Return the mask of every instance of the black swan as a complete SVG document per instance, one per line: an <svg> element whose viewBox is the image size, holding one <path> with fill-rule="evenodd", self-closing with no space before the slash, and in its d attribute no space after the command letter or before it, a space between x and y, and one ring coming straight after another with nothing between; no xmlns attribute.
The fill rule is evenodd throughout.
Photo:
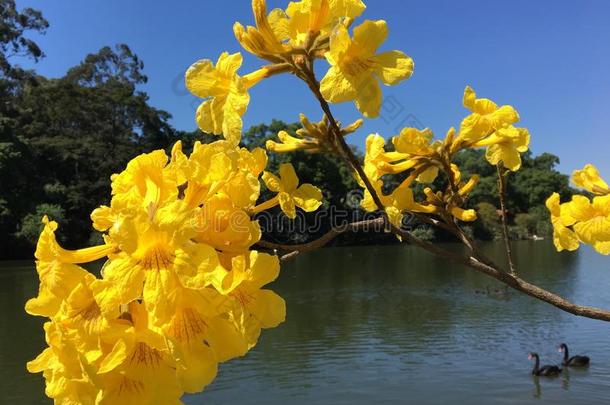
<svg viewBox="0 0 610 405"><path fill-rule="evenodd" d="M562 365L572 367L585 367L589 365L590 359L588 356L574 355L576 356L569 357L569 353L567 345L563 342L559 347L558 351L564 354L563 358Z"/></svg>
<svg viewBox="0 0 610 405"><path fill-rule="evenodd" d="M555 365L545 365L541 367L539 365L539 355L536 353L529 353L528 359L535 359L535 363L534 367L532 371L532 375L539 376L556 376L561 373L562 369Z"/></svg>

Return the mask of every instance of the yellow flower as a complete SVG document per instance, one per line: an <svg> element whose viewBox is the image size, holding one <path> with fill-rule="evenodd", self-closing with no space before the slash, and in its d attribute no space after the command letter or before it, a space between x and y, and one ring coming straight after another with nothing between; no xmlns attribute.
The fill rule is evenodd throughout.
<svg viewBox="0 0 610 405"><path fill-rule="evenodd" d="M38 241L35 255L37 260L36 267L39 276L40 284L38 296L29 300L25 307L26 311L32 315L52 317L59 311L61 305L69 296L72 291L81 283L88 273L85 269L75 264L90 262L106 256L115 250L115 245L109 244L74 251L64 249L57 243L55 234L58 224L54 221L50 221L45 215L43 219L44 227Z"/></svg>
<svg viewBox="0 0 610 405"><path fill-rule="evenodd" d="M394 174L402 172L415 166L416 162L408 159L409 155L405 153L397 152L386 152L385 147L385 139L378 134L370 134L366 140L365 148L364 169L369 179L374 182L386 174ZM363 182L361 185L364 186Z"/></svg>
<svg viewBox="0 0 610 405"><path fill-rule="evenodd" d="M285 309L283 300L270 291L259 289L262 285L274 279L279 271L278 260L249 249L261 238L260 228L249 211L260 195L260 177L267 163L264 149L246 150L229 141L222 140L209 144L196 143L190 156L184 155L180 141L172 148L171 159L161 150L138 156L129 162L125 170L112 176L112 198L109 206L98 207L91 215L94 228L103 233L104 245L74 251L63 249L55 239L57 224L45 218L36 253L40 284L39 295L26 303L26 312L51 318L45 327L49 348L27 366L31 372L43 371L47 386L47 394L58 403L93 403L106 404L149 403L178 404L183 392L199 392L215 378L218 363L244 354L255 344L261 329L275 326L284 319ZM321 193L310 185L300 186L291 166L291 172L283 168L276 201L285 207L318 208ZM76 264L107 258L99 279Z"/></svg>
<svg viewBox="0 0 610 405"><path fill-rule="evenodd" d="M237 22L233 25L233 30L236 38L243 48L249 52L262 58L275 62L283 62L277 57L288 51L289 47L281 43L271 26L267 12L265 0L252 0L252 8L255 19L256 27L249 26L246 28L241 24Z"/></svg>
<svg viewBox="0 0 610 405"><path fill-rule="evenodd" d="M487 146L486 154L486 158L491 165L496 165L502 162L505 167L512 171L517 171L521 166L521 154L528 150L530 139L529 131L525 128L517 128L511 125L507 127L499 129L484 139L473 144L474 147Z"/></svg>
<svg viewBox="0 0 610 405"><path fill-rule="evenodd" d="M272 291L261 288L276 279L279 274L279 259L275 256L253 251L247 256L236 256L231 261L231 270L227 272L224 277L215 284L216 288L231 300L231 318L239 320L239 326L249 346L254 346L259 336L261 328L272 328L284 321L286 309L284 300Z"/></svg>
<svg viewBox="0 0 610 405"><path fill-rule="evenodd" d="M583 242L591 245L600 253L606 255L610 254L610 195L594 197L591 202L588 198L576 194L569 203L564 204L566 213L573 222L565 225L571 225L579 239Z"/></svg>
<svg viewBox="0 0 610 405"><path fill-rule="evenodd" d="M468 144L476 142L489 135L495 131L513 124L519 121L519 116L516 110L512 106L506 105L500 107L492 101L484 98L480 99L476 99L476 94L470 86L467 86L464 92L463 101L463 105L473 113L467 117L462 121L459 134L455 141L455 146L459 146L463 142Z"/></svg>
<svg viewBox="0 0 610 405"><path fill-rule="evenodd" d="M334 103L344 102L354 100L359 111L366 117L373 118L379 115L382 99L381 91L378 80L387 85L394 85L411 76L414 67L413 60L400 51L392 51L376 54L376 50L383 42L387 35L387 26L385 20L367 21L354 29L354 36L352 41L345 26L341 24L337 26L330 39L330 50L325 55L331 67L320 83L320 90L325 99Z"/></svg>
<svg viewBox="0 0 610 405"><path fill-rule="evenodd" d="M572 175L572 180L576 186L586 190L597 195L603 195L610 194L610 188L606 182L601 177L596 167L588 163L582 170L575 170Z"/></svg>
<svg viewBox="0 0 610 405"><path fill-rule="evenodd" d="M164 169L168 161L168 157L162 149L149 153L140 155L130 161L124 171L111 177L112 181L113 208L110 212L104 208L100 211L95 211L92 215L96 229L105 230L109 228L113 222L112 214L132 210L136 207L144 209L152 219L158 208L176 199L178 193L177 184L174 178L168 176Z"/></svg>
<svg viewBox="0 0 610 405"><path fill-rule="evenodd" d="M247 250L261 238L261 231L257 222L251 220L249 215L243 210L234 206L229 196L222 194L217 195L209 199L206 204L197 211L196 218L196 232L194 240L198 242L207 244L220 251L229 252L239 252Z"/></svg>
<svg viewBox="0 0 610 405"><path fill-rule="evenodd" d="M197 289L206 287L206 273L213 271L218 264L217 254L213 248L205 244L195 244L187 240L196 234L188 222L173 229L167 229L148 221L146 217L141 217L130 222L126 228L130 230L125 236L132 250L125 251L109 259L102 271L103 280L97 281L93 286L96 299L99 303L103 313L109 318L116 318L119 314L119 307L138 299L142 299L156 324L162 323L170 317L175 305L177 290L180 285Z"/></svg>
<svg viewBox="0 0 610 405"><path fill-rule="evenodd" d="M120 337L101 362L98 372L103 383L95 403L102 404L161 403L168 404L180 404L180 398L183 392L176 378L176 366L162 335L148 326L147 314L144 305L134 302L129 305L130 323L126 328L118 325Z"/></svg>
<svg viewBox="0 0 610 405"><path fill-rule="evenodd" d="M290 218L296 218L295 206L307 212L312 212L318 209L321 204L322 194L319 188L307 183L299 186L299 180L292 165L288 163L280 165L279 171L280 177L278 177L269 172L264 172L262 178L265 184L270 191L277 193L274 198L254 208L254 212L259 212L272 207L279 203L281 210Z"/></svg>
<svg viewBox="0 0 610 405"><path fill-rule="evenodd" d="M395 147L397 152L418 156L427 156L432 154L437 150L432 144L433 134L431 130L427 128L420 130L416 128L403 128L398 136L392 138L392 142Z"/></svg>
<svg viewBox="0 0 610 405"><path fill-rule="evenodd" d="M286 10L276 9L271 12L269 19L272 27L278 38L282 40L288 40L293 47L301 47L306 46L310 35L315 33L324 36L328 35L338 22L344 19L353 19L359 16L363 12L366 7L361 0L303 0L296 2L290 2Z"/></svg>
<svg viewBox="0 0 610 405"><path fill-rule="evenodd" d="M208 99L199 106L196 115L197 124L202 131L218 135L223 134L226 139L234 144L238 144L241 138L242 124L242 117L245 113L249 102L248 90L267 75L266 69L260 69L243 77L238 76L237 71L242 63L242 57L240 53L230 54L223 52L215 65L209 60L201 60L195 63L187 70L185 78L186 86L190 92L199 97Z"/></svg>
<svg viewBox="0 0 610 405"><path fill-rule="evenodd" d="M403 162L393 165L394 173L410 168L421 171L416 180L421 183L432 183L438 175L439 168L433 163L439 159L439 155L443 143L439 141L432 142L433 134L431 130L427 128L420 130L416 128L404 128L398 136L391 138L397 152L405 154L406 158Z"/></svg>
<svg viewBox="0 0 610 405"><path fill-rule="evenodd" d="M546 206L550 213L553 227L553 239L555 247L558 251L567 250L572 251L578 249L579 245L579 241L577 235L565 225L571 225L574 223L574 219L569 216L565 204L560 204L560 197L558 193L553 193L546 201Z"/></svg>
<svg viewBox="0 0 610 405"><path fill-rule="evenodd" d="M47 396L54 399L56 404L94 404L98 389L93 365L88 361L86 356L76 348L59 324L48 322L44 324L46 342L49 346L35 359L27 363L27 370L31 373L42 372L47 382L45 392Z"/></svg>

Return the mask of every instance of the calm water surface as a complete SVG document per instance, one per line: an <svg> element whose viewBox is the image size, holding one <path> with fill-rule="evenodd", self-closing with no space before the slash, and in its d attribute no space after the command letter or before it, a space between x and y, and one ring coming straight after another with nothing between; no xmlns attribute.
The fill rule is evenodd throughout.
<svg viewBox="0 0 610 405"><path fill-rule="evenodd" d="M305 255L284 266L281 277L272 287L287 300L287 321L278 328L264 331L257 347L246 357L221 366L219 376L204 394L184 397L186 404L264 403L379 403L408 402L420 404L449 402L497 404L556 403L610 403L610 324L571 316L548 305L515 293L499 297L476 293L489 286L492 291L499 287L487 278L411 247L389 246L385 247L331 248ZM31 263L0 263L0 403L31 404L50 403L44 398L42 376L26 374L25 363L43 349L42 320L24 315L23 303L37 292L37 279ZM518 268L524 278L561 294L579 303L610 308L610 259L597 255L586 247L575 253L556 253L548 242L522 242L514 244ZM566 341L574 353L583 352L593 357L589 370L572 370L555 379L532 378L526 352L538 350L544 363L560 362L557 344ZM500 244L485 245L488 255L503 258Z"/></svg>

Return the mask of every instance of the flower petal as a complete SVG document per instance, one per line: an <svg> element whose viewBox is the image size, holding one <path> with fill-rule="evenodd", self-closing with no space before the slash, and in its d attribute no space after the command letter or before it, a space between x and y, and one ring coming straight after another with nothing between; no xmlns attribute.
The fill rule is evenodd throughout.
<svg viewBox="0 0 610 405"><path fill-rule="evenodd" d="M371 58L376 62L375 71L383 83L387 85L396 85L401 81L407 79L413 74L414 64L413 60L402 52L394 50L396 51L383 52Z"/></svg>
<svg viewBox="0 0 610 405"><path fill-rule="evenodd" d="M367 118L374 118L378 116L381 108L382 100L382 93L377 79L371 74L366 73L366 75L358 78L359 84L358 92L356 100L356 105L359 111Z"/></svg>
<svg viewBox="0 0 610 405"><path fill-rule="evenodd" d="M310 184L302 184L293 194L295 204L302 209L307 212L312 212L318 209L321 204L322 194L319 188L314 186Z"/></svg>
<svg viewBox="0 0 610 405"><path fill-rule="evenodd" d="M332 66L325 75L320 84L320 90L324 98L330 102L335 103L339 103L354 100L357 96L357 89L347 78L338 66Z"/></svg>

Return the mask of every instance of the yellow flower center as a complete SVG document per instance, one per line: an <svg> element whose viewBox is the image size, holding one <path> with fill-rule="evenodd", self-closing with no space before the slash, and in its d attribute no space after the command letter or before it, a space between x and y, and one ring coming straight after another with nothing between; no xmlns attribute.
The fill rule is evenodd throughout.
<svg viewBox="0 0 610 405"><path fill-rule="evenodd" d="M142 267L146 270L156 270L156 271L169 269L173 262L174 255L167 251L163 246L155 245L147 250L143 258L141 263Z"/></svg>
<svg viewBox="0 0 610 405"><path fill-rule="evenodd" d="M159 351L150 347L146 344L142 342L137 342L133 352L129 359L129 364L131 365L138 366L143 365L151 367L155 367L159 365L162 360L162 357Z"/></svg>
<svg viewBox="0 0 610 405"><path fill-rule="evenodd" d="M207 327L207 325L202 316L197 312L191 308L187 308L176 314L172 321L168 331L168 334L172 336L177 340L183 342L189 342L196 339L203 334Z"/></svg>
<svg viewBox="0 0 610 405"><path fill-rule="evenodd" d="M238 289L234 291L230 294L230 295L236 299L242 307L244 307L255 300L255 299L254 295L250 294L246 291L241 290L243 289Z"/></svg>
<svg viewBox="0 0 610 405"><path fill-rule="evenodd" d="M373 62L368 59L365 59L355 56L351 57L346 57L341 66L343 71L345 71L348 75L356 77L366 72L371 70L373 66Z"/></svg>
<svg viewBox="0 0 610 405"><path fill-rule="evenodd" d="M145 389L144 383L140 381L133 380L126 377L123 377L117 389L116 390L119 396L122 394L127 394L129 393L138 395L143 393Z"/></svg>

